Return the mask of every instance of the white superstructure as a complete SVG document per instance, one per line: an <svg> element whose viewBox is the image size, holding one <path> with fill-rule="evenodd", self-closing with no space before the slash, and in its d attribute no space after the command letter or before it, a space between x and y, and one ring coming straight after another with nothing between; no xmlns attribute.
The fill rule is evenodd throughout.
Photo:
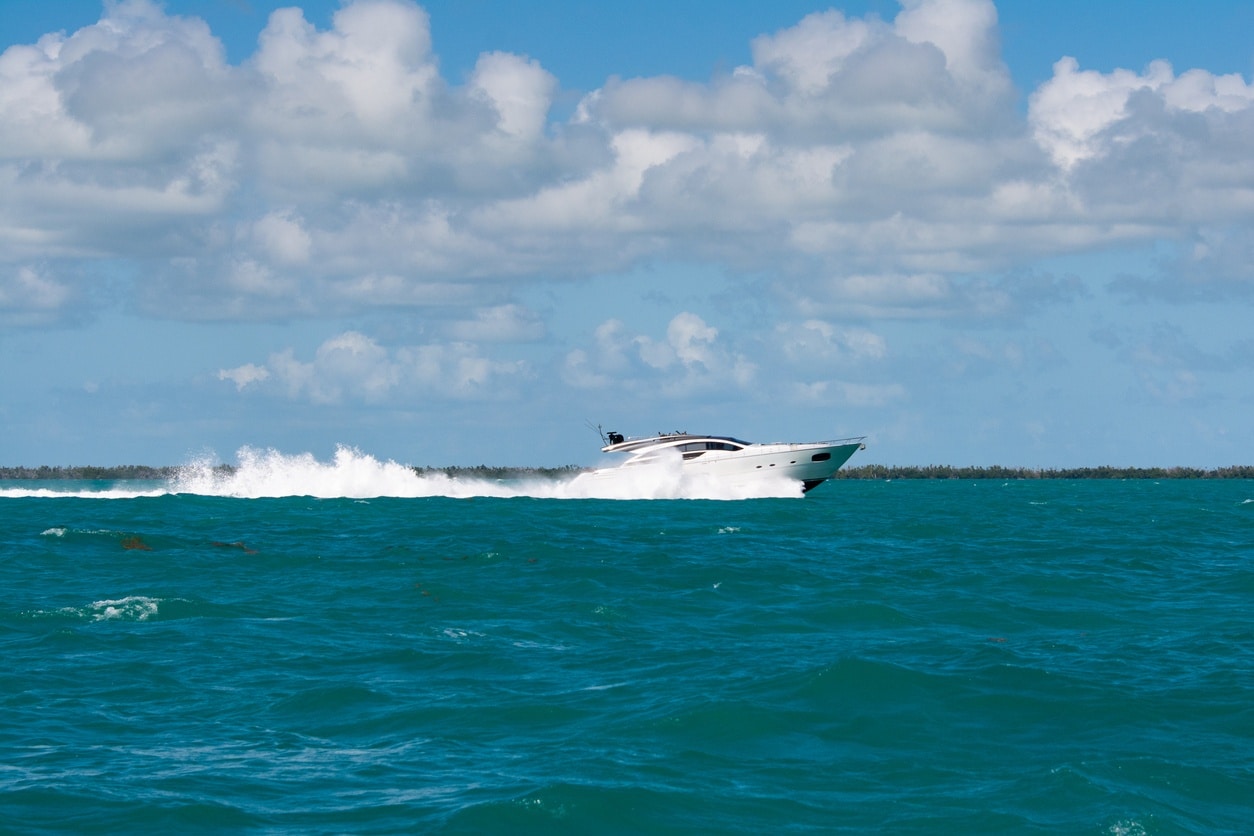
<svg viewBox="0 0 1254 836"><path fill-rule="evenodd" d="M742 483L758 476L780 476L800 481L805 492L829 479L857 451L865 448L864 437L804 443L752 443L728 436L700 435L683 432L661 433L654 436L629 438L612 431L602 435L604 453L628 455L621 468L658 463L679 457L686 471Z"/></svg>

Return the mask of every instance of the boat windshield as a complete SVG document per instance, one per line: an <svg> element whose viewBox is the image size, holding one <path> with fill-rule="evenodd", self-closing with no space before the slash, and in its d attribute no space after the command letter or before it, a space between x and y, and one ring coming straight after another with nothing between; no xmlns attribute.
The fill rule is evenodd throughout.
<svg viewBox="0 0 1254 836"><path fill-rule="evenodd" d="M687 443L679 446L679 449L685 452L718 450L723 451L736 451L744 448L746 444L733 439L705 440Z"/></svg>
<svg viewBox="0 0 1254 836"><path fill-rule="evenodd" d="M610 433L605 437L608 443L604 449L608 451L612 447L621 452L639 451L649 448L662 448L677 449L685 453L713 451L737 452L751 446L751 443L728 436L689 435L688 433L659 434L653 437L631 438L624 439L620 433Z"/></svg>

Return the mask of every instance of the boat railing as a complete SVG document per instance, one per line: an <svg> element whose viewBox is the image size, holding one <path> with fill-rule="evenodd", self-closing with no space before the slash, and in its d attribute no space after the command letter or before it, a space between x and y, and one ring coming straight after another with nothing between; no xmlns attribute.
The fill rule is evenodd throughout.
<svg viewBox="0 0 1254 836"><path fill-rule="evenodd" d="M852 437L801 442L788 442L782 441L765 443L793 446L796 447L808 447L818 445L844 445L857 443L863 445L867 436Z"/></svg>
<svg viewBox="0 0 1254 836"><path fill-rule="evenodd" d="M676 431L672 432L661 432L651 436L625 436L614 431L608 434L606 447L613 447L637 445L645 442L664 441L691 437L728 440L744 445L748 445L752 443L728 436L706 435L692 436L686 431ZM866 436L850 437L809 442L769 442L773 444L781 444L799 448L821 445L841 446L851 444L859 444L864 450Z"/></svg>

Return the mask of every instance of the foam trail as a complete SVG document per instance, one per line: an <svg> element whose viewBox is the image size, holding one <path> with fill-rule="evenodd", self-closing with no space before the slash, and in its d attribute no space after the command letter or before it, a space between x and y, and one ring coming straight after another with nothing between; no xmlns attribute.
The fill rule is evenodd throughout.
<svg viewBox="0 0 1254 836"><path fill-rule="evenodd" d="M0 498L48 498L52 499L67 498L118 499L129 499L160 496L170 493L168 488L158 483L156 487L148 489L140 489L132 486L122 487L116 483L104 488L84 488L71 481L66 481L53 488L0 488Z"/></svg>
<svg viewBox="0 0 1254 836"><path fill-rule="evenodd" d="M307 496L326 498L423 497L520 497L566 499L593 498L620 499L668 499L685 498L738 499L767 496L800 497L800 484L790 479L758 480L746 485L731 485L686 473L677 462L648 466L606 469L558 479L491 480L429 473L420 475L406 465L379 460L352 447L339 446L332 462L320 462L310 453L290 455L272 449L262 450L246 447L237 452L239 466L232 471L217 470L208 459L184 467L170 485L173 492L247 498Z"/></svg>
<svg viewBox="0 0 1254 836"><path fill-rule="evenodd" d="M211 455L184 465L168 483L142 487L120 483L95 491L69 483L52 488L0 489L0 497L69 497L121 499L180 494L242 498L267 498L310 496L319 498L520 497L559 499L734 499L801 496L801 485L794 480L757 478L743 484L732 484L683 469L679 459L648 465L600 469L568 477L500 480L448 476L442 473L417 473L410 467L391 460L380 460L353 447L338 446L331 462L318 461L312 453L286 454L274 449L240 448L236 468L219 468Z"/></svg>
<svg viewBox="0 0 1254 836"><path fill-rule="evenodd" d="M185 466L171 482L172 490L179 493L244 498L307 496L322 498L348 498L512 495L485 480L456 480L441 474L419 476L409 467L390 460L381 461L352 447L338 446L332 462L319 462L311 453L285 454L274 449L260 450L245 446L237 454L239 465L232 470L219 470L207 459Z"/></svg>

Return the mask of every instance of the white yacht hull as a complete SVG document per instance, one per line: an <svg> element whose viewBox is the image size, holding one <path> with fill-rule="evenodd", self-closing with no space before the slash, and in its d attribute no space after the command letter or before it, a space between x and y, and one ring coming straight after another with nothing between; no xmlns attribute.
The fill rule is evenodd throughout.
<svg viewBox="0 0 1254 836"><path fill-rule="evenodd" d="M830 478L863 446L860 441L843 443L788 443L754 444L738 452L708 451L699 457L683 461L684 470L739 482L751 479L776 476L801 481L806 492Z"/></svg>
<svg viewBox="0 0 1254 836"><path fill-rule="evenodd" d="M593 471L589 476L612 478L646 467L678 467L683 478L695 481L710 481L731 486L749 486L759 482L790 480L801 483L802 490L807 491L832 477L853 454L864 447L862 438L804 443L752 443L725 436L704 436L685 433L660 434L654 437L628 439L617 433L609 433L603 453L628 454L629 458L620 466Z"/></svg>

